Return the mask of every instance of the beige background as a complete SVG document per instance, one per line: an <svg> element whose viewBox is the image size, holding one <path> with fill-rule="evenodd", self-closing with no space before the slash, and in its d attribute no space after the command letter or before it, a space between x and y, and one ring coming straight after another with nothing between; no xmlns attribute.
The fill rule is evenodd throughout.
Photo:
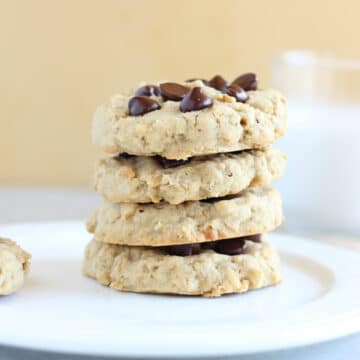
<svg viewBox="0 0 360 360"><path fill-rule="evenodd" d="M0 100L0 184L87 185L91 176L93 159L96 151L90 143L90 126L92 114L96 106L114 92L145 79L181 79L198 76L208 77L218 72L230 78L246 71L255 71L260 75L263 86L269 84L271 60L275 54L286 49L310 48L320 51L331 51L335 54L360 58L359 25L360 2L356 0L339 2L326 0L218 1L172 1L168 0L136 1L92 1L88 0L68 1L1 1L0 28Z"/></svg>

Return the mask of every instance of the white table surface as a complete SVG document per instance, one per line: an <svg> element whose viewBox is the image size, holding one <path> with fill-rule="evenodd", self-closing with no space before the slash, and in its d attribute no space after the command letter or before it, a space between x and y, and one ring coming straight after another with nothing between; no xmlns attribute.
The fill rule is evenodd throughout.
<svg viewBox="0 0 360 360"><path fill-rule="evenodd" d="M93 192L86 189L33 188L0 187L0 224L39 221L74 219L85 219L88 215L99 203L99 197ZM260 360L283 360L287 359L296 360L314 359L319 360L360 360L360 333L340 339L321 344L291 350L281 351L271 353L237 357L239 359ZM49 353L0 346L0 360L20 359L35 360L86 359L90 357ZM333 235L326 235L317 236L318 240L328 242L360 252L360 240L345 238ZM102 357L91 357L91 359L106 359Z"/></svg>

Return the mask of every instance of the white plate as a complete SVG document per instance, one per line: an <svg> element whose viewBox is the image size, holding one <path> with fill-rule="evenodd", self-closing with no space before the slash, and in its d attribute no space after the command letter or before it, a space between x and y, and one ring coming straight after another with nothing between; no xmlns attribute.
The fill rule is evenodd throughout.
<svg viewBox="0 0 360 360"><path fill-rule="evenodd" d="M56 222L1 226L0 235L14 238L33 254L32 271L25 288L15 295L0 298L0 343L5 344L61 352L126 356L217 356L260 352L315 343L343 336L360 330L360 255L345 250L315 242L289 236L272 234L270 239L280 248L284 281L282 285L254 291L241 295L232 295L213 299L120 293L81 276L81 259L84 246L90 238L81 222Z"/></svg>

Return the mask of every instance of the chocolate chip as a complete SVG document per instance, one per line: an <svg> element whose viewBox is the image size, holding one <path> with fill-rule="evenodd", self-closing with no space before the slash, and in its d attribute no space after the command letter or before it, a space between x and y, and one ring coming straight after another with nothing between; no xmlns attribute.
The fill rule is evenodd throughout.
<svg viewBox="0 0 360 360"><path fill-rule="evenodd" d="M136 157L136 155L132 155L125 152L119 154L114 158L119 159L123 158L126 159Z"/></svg>
<svg viewBox="0 0 360 360"><path fill-rule="evenodd" d="M231 84L233 85L228 86L224 92L228 95L235 98L237 102L245 102L247 99L248 101L248 96L244 89L239 86L235 84Z"/></svg>
<svg viewBox="0 0 360 360"><path fill-rule="evenodd" d="M199 200L202 202L211 204L216 202L218 201L225 200L226 197L219 197L217 198L210 198Z"/></svg>
<svg viewBox="0 0 360 360"><path fill-rule="evenodd" d="M166 168L171 168L180 166L185 164L191 161L191 159L179 160L174 160L165 158L160 156L156 156L156 158L163 168L168 169Z"/></svg>
<svg viewBox="0 0 360 360"><path fill-rule="evenodd" d="M261 242L262 235L260 234L256 234L252 235L244 237L245 239L253 242L257 242L257 243Z"/></svg>
<svg viewBox="0 0 360 360"><path fill-rule="evenodd" d="M201 248L200 244L184 244L182 245L177 245L165 246L161 248L169 255L182 256L188 256L195 255L200 253Z"/></svg>
<svg viewBox="0 0 360 360"><path fill-rule="evenodd" d="M139 88L135 93L136 96L160 96L160 90L158 86L154 85L147 85Z"/></svg>
<svg viewBox="0 0 360 360"><path fill-rule="evenodd" d="M212 241L200 243L177 245L164 246L160 247L163 251L170 255L183 256L188 256L200 254L201 250L210 249L222 254L231 255L237 255L243 253L243 250L246 240L256 242L261 242L261 234L257 234L255 235L241 237L222 240Z"/></svg>
<svg viewBox="0 0 360 360"><path fill-rule="evenodd" d="M215 245L214 250L219 253L229 255L237 255L243 253L243 249L245 244L245 240L242 238L237 238L233 239L230 239L218 241L216 241Z"/></svg>
<svg viewBox="0 0 360 360"><path fill-rule="evenodd" d="M192 255L196 255L200 253L202 247L201 244L197 243L196 244L192 244Z"/></svg>
<svg viewBox="0 0 360 360"><path fill-rule="evenodd" d="M236 154L234 155L238 154L245 153L250 153L253 151L251 150L237 150L239 151L229 152L232 154Z"/></svg>
<svg viewBox="0 0 360 360"><path fill-rule="evenodd" d="M228 195L220 197L209 198L200 200L200 202L210 203L211 204L220 201L225 200L229 200L233 199L240 196L238 195L240 194L231 194L233 195Z"/></svg>
<svg viewBox="0 0 360 360"><path fill-rule="evenodd" d="M192 253L192 248L191 244L186 244L182 245L178 245L166 246L164 250L170 255L183 256L190 256Z"/></svg>
<svg viewBox="0 0 360 360"><path fill-rule="evenodd" d="M199 110L206 108L211 107L213 103L211 98L210 98L202 92L201 88L199 87L194 87L184 98L181 102L180 105L180 111L183 112L187 112Z"/></svg>
<svg viewBox="0 0 360 360"><path fill-rule="evenodd" d="M189 88L186 87L180 84L168 82L169 83L164 83L160 84L160 90L161 94L164 99L164 100L181 101L189 91Z"/></svg>
<svg viewBox="0 0 360 360"><path fill-rule="evenodd" d="M149 112L160 109L160 105L154 100L148 97L142 96L136 96L132 98L131 98L128 104L128 106L129 114L135 116L143 115Z"/></svg>
<svg viewBox="0 0 360 360"><path fill-rule="evenodd" d="M208 241L210 242L205 242L201 243L201 248L204 249L214 249L215 245L215 242L217 241Z"/></svg>
<svg viewBox="0 0 360 360"><path fill-rule="evenodd" d="M258 81L257 76L255 73L246 73L242 75L241 75L235 79L232 83L237 85L244 89L246 91L253 90L257 90Z"/></svg>
<svg viewBox="0 0 360 360"><path fill-rule="evenodd" d="M207 85L220 91L225 92L227 87L229 84L222 76L218 75L216 75L210 80L209 81Z"/></svg>

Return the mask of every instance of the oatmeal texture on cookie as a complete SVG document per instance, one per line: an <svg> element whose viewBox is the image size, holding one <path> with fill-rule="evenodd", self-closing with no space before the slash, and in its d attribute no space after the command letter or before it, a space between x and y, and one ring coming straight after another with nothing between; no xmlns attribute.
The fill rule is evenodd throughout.
<svg viewBox="0 0 360 360"><path fill-rule="evenodd" d="M95 172L94 183L95 190L112 203L156 203L164 201L174 204L178 204L188 201L205 199L211 197L219 197L237 193L249 187L264 186L278 179L283 174L286 162L286 155L276 149L245 151L238 153L227 153L208 156L196 157L189 162L177 167L163 168L156 157L106 158L100 160L97 164Z"/></svg>
<svg viewBox="0 0 360 360"><path fill-rule="evenodd" d="M25 251L13 241L9 239L5 238L0 238L0 295L7 295L12 293L16 291L23 286L26 276L29 270L30 265L30 261L31 255Z"/></svg>
<svg viewBox="0 0 360 360"><path fill-rule="evenodd" d="M194 295L200 295L208 297L216 297L224 294L245 292L249 290L277 284L281 281L277 251L266 241L260 243L246 242L244 254L232 256L215 253L213 250L205 250L198 255L185 257L167 255L155 248L133 247L107 244L92 240L87 247L83 267L83 274L93 278L102 284L121 291Z"/></svg>
<svg viewBox="0 0 360 360"><path fill-rule="evenodd" d="M244 102L238 102L234 97L206 85L201 81L180 84L191 89L196 87L213 102L211 106L195 111L181 112L178 101L165 100L160 96L151 96L159 105L159 109L145 113L140 116L129 115L128 105L134 93L124 95L120 94L112 97L108 103L99 107L94 114L92 134L93 140L104 152L111 154L116 154L124 152L141 156L160 155L169 159L185 159L192 156L235 151L246 149L262 149L274 143L277 139L285 134L287 121L287 105L286 100L278 91L271 89L246 91L248 99Z"/></svg>
<svg viewBox="0 0 360 360"><path fill-rule="evenodd" d="M95 211L89 219L87 225L88 231L93 233L97 240L109 243L137 246L141 245L150 246L204 242L213 240L238 237L271 231L281 224L283 216L280 195L275 189L258 187L247 189L240 193L238 197L211 202L203 201L196 201L175 205L165 203L153 204L115 204L105 201L101 207Z"/></svg>

